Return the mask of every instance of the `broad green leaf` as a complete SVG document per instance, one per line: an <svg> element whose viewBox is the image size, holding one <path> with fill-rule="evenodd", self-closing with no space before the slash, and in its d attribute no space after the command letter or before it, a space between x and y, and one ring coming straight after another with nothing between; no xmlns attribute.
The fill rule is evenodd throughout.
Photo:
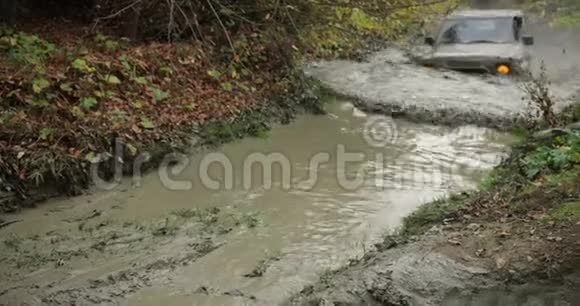
<svg viewBox="0 0 580 306"><path fill-rule="evenodd" d="M135 108L140 109L143 107L143 102L141 101L137 101L133 103L132 102L132 106Z"/></svg>
<svg viewBox="0 0 580 306"><path fill-rule="evenodd" d="M95 68L89 66L85 59L81 59L79 59L81 58L74 60L72 64L72 67L82 72L87 73L91 73L96 71Z"/></svg>
<svg viewBox="0 0 580 306"><path fill-rule="evenodd" d="M78 70L83 70L88 66L86 61L82 59L77 59L73 61L72 66L74 68Z"/></svg>
<svg viewBox="0 0 580 306"><path fill-rule="evenodd" d="M132 156L136 156L138 151L136 147L133 145L129 143L127 143L126 146L129 151L131 155Z"/></svg>
<svg viewBox="0 0 580 306"><path fill-rule="evenodd" d="M224 90L229 92L233 90L233 86L230 82L226 82L221 84L222 89L224 89Z"/></svg>
<svg viewBox="0 0 580 306"><path fill-rule="evenodd" d="M124 55L119 56L119 58L118 58L121 63L123 67L126 72L130 73L133 69L130 63L129 62L129 58L127 55L123 54Z"/></svg>
<svg viewBox="0 0 580 306"><path fill-rule="evenodd" d="M215 70L210 70L207 72L209 76L215 79L219 79L221 75L221 73L219 71Z"/></svg>
<svg viewBox="0 0 580 306"><path fill-rule="evenodd" d="M70 92L73 91L72 84L70 83L64 83L60 85L60 89L66 92Z"/></svg>
<svg viewBox="0 0 580 306"><path fill-rule="evenodd" d="M33 105L39 107L45 107L49 105L49 102L45 99L36 99L32 101L32 103Z"/></svg>
<svg viewBox="0 0 580 306"><path fill-rule="evenodd" d="M172 69L169 67L162 67L161 69L160 67L160 72L165 74L169 75L173 74L173 69Z"/></svg>
<svg viewBox="0 0 580 306"><path fill-rule="evenodd" d="M71 113L77 118L82 118L86 115L85 114L81 109L80 107L76 106L75 106L71 109Z"/></svg>
<svg viewBox="0 0 580 306"><path fill-rule="evenodd" d="M113 75L108 75L105 79L105 80L107 83L116 85L121 84L121 81L117 76Z"/></svg>
<svg viewBox="0 0 580 306"><path fill-rule="evenodd" d="M154 90L153 88L154 99L156 103L163 101L169 98L170 94L169 93L156 88Z"/></svg>
<svg viewBox="0 0 580 306"><path fill-rule="evenodd" d="M50 86L50 82L47 80L43 78L39 78L41 79L35 79L33 82L33 89L34 93L38 94L42 92L42 91Z"/></svg>
<svg viewBox="0 0 580 306"><path fill-rule="evenodd" d="M152 120L146 117L142 117L141 124L142 127L146 129L154 129L155 127L155 125Z"/></svg>
<svg viewBox="0 0 580 306"><path fill-rule="evenodd" d="M148 82L146 78L144 77L138 77L133 79L135 82L136 83L140 85L146 85Z"/></svg>
<svg viewBox="0 0 580 306"><path fill-rule="evenodd" d="M94 153L95 152L90 152L85 156L85 160L89 161L91 163L97 163L101 160L100 159L99 155Z"/></svg>
<svg viewBox="0 0 580 306"><path fill-rule="evenodd" d="M95 98L89 97L91 98L82 98L81 101L81 106L85 109L90 109L98 104L98 102Z"/></svg>
<svg viewBox="0 0 580 306"><path fill-rule="evenodd" d="M41 140L45 140L49 139L49 137L56 131L52 128L43 128L40 132L40 138Z"/></svg>
<svg viewBox="0 0 580 306"><path fill-rule="evenodd" d="M105 43L105 48L110 51L114 51L118 49L120 46L121 45L117 42L112 40L107 40Z"/></svg>

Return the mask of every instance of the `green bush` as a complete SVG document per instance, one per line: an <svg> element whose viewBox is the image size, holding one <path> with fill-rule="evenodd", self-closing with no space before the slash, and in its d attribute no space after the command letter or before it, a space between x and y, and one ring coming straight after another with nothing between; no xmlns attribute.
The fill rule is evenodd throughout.
<svg viewBox="0 0 580 306"><path fill-rule="evenodd" d="M569 134L571 135L556 138L553 143L538 147L522 159L524 167L525 174L528 178L532 179L543 173L556 173L569 168L574 165L580 163L580 135L576 133Z"/></svg>
<svg viewBox="0 0 580 306"><path fill-rule="evenodd" d="M0 52L12 60L20 64L24 64L36 66L40 66L56 49L54 45L45 41L34 35L18 32L8 28L0 28Z"/></svg>

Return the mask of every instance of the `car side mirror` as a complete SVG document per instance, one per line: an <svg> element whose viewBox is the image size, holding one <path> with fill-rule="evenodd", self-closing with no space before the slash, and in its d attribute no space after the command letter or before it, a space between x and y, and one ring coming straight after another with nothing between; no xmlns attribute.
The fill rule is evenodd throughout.
<svg viewBox="0 0 580 306"><path fill-rule="evenodd" d="M523 36L522 38L524 45L525 45L529 46L534 45L535 41L533 36Z"/></svg>
<svg viewBox="0 0 580 306"><path fill-rule="evenodd" d="M435 44L435 39L432 37L426 37L425 40L425 44L432 46L436 45Z"/></svg>

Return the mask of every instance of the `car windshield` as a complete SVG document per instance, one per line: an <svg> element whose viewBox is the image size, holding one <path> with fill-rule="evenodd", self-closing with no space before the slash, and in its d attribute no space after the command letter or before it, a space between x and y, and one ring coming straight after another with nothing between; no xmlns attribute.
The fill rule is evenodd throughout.
<svg viewBox="0 0 580 306"><path fill-rule="evenodd" d="M505 43L515 41L514 22L512 18L491 18L489 19L467 19L447 20L444 24L438 41L442 44L453 44L462 43L466 44L471 43L481 43L485 42L494 43Z"/></svg>

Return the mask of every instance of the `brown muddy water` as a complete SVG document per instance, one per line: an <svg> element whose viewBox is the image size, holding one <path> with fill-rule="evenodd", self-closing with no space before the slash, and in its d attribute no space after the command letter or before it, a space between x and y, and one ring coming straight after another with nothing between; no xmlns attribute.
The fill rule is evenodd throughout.
<svg viewBox="0 0 580 306"><path fill-rule="evenodd" d="M470 126L456 128L418 124L381 117L370 118L345 101L335 101L327 106L329 113L324 116L303 116L291 125L276 127L267 138L252 138L225 145L218 150L231 161L233 168L233 188L215 191L204 187L198 174L201 161L209 152L193 156L182 173L174 177L193 183L193 189L177 191L165 187L157 172L146 175L137 188L129 178L113 191L95 191L92 195L51 201L37 208L3 218L20 222L0 230L0 305L71 305L113 304L128 305L276 305L299 291L329 269L337 268L362 255L386 232L396 229L404 218L421 204L455 191L476 187L483 174L497 164L511 137L496 131ZM291 188L284 188L281 168L274 167L271 188L266 188L259 168L252 169L249 182L244 177L244 161L255 152L280 153L290 161ZM387 143L377 143L362 134L373 120L388 122L388 129L373 136L386 137ZM346 152L359 153L363 158L344 167L338 164L338 145L344 145ZM364 178L358 188L344 188L339 176ZM314 169L311 164L312 156L326 152L331 160ZM210 168L210 176L218 181L224 179L224 172L217 164Z"/></svg>

